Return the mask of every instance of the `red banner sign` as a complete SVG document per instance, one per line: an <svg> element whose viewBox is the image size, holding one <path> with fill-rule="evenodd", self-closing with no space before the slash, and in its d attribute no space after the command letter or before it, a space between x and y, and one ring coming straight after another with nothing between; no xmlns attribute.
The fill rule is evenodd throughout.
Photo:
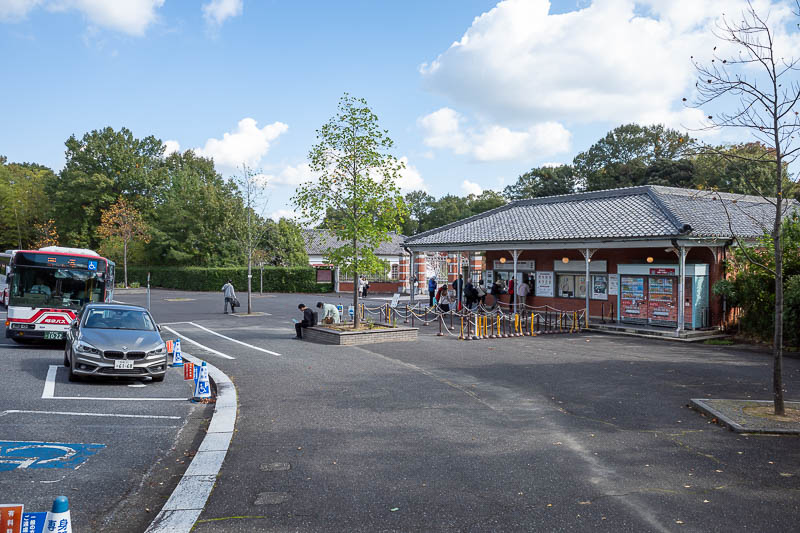
<svg viewBox="0 0 800 533"><path fill-rule="evenodd" d="M24 507L22 504L0 504L0 524L4 533L20 533L22 524L22 518Z"/></svg>
<svg viewBox="0 0 800 533"><path fill-rule="evenodd" d="M184 380L193 380L194 378L194 367L195 365L190 362L187 361L184 365Z"/></svg>
<svg viewBox="0 0 800 533"><path fill-rule="evenodd" d="M667 276L674 276L676 272L674 268L650 268L650 275Z"/></svg>

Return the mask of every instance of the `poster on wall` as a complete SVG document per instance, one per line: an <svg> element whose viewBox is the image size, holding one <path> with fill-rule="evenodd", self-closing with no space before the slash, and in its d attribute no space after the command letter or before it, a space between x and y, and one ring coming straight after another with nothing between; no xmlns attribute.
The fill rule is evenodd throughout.
<svg viewBox="0 0 800 533"><path fill-rule="evenodd" d="M581 276L575 276L575 296L579 298L586 298L586 276L585 275Z"/></svg>
<svg viewBox="0 0 800 533"><path fill-rule="evenodd" d="M558 279L559 287L559 297L568 298L574 297L574 285L575 277L571 275L560 275Z"/></svg>
<svg viewBox="0 0 800 533"><path fill-rule="evenodd" d="M619 274L608 274L608 294L616 296L618 294Z"/></svg>
<svg viewBox="0 0 800 533"><path fill-rule="evenodd" d="M608 300L608 284L607 279L605 275L593 275L592 278L592 291L591 298L597 300Z"/></svg>
<svg viewBox="0 0 800 533"><path fill-rule="evenodd" d="M549 297L554 297L554 273L550 271L537 271L535 285L536 296Z"/></svg>

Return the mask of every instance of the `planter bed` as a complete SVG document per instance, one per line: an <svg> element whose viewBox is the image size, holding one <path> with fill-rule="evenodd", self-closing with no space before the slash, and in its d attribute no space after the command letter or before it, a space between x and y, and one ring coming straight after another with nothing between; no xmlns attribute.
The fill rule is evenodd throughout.
<svg viewBox="0 0 800 533"><path fill-rule="evenodd" d="M311 342L333 345L355 345L385 342L395 342L416 340L418 328L398 326L394 327L382 327L373 329L357 331L341 331L318 326L303 329L303 338Z"/></svg>

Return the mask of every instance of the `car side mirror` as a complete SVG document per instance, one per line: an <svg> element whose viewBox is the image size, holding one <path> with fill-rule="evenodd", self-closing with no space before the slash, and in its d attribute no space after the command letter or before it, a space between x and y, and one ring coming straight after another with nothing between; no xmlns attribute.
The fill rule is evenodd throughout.
<svg viewBox="0 0 800 533"><path fill-rule="evenodd" d="M158 331L161 332L162 330L162 328L160 324L157 324L156 326Z"/></svg>

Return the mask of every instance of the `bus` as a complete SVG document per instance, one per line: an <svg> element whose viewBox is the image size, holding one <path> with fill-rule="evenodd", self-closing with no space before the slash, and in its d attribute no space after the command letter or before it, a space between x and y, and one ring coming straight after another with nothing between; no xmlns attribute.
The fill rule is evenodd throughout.
<svg viewBox="0 0 800 533"><path fill-rule="evenodd" d="M64 340L66 331L82 306L90 302L111 302L113 298L114 278L114 263L91 250L53 246L35 250L17 250L11 257L7 284L9 288L6 337L18 342L24 342L31 339Z"/></svg>
<svg viewBox="0 0 800 533"><path fill-rule="evenodd" d="M8 274L10 271L10 262L15 250L8 250L5 252L0 254L0 302L4 306L8 306Z"/></svg>

